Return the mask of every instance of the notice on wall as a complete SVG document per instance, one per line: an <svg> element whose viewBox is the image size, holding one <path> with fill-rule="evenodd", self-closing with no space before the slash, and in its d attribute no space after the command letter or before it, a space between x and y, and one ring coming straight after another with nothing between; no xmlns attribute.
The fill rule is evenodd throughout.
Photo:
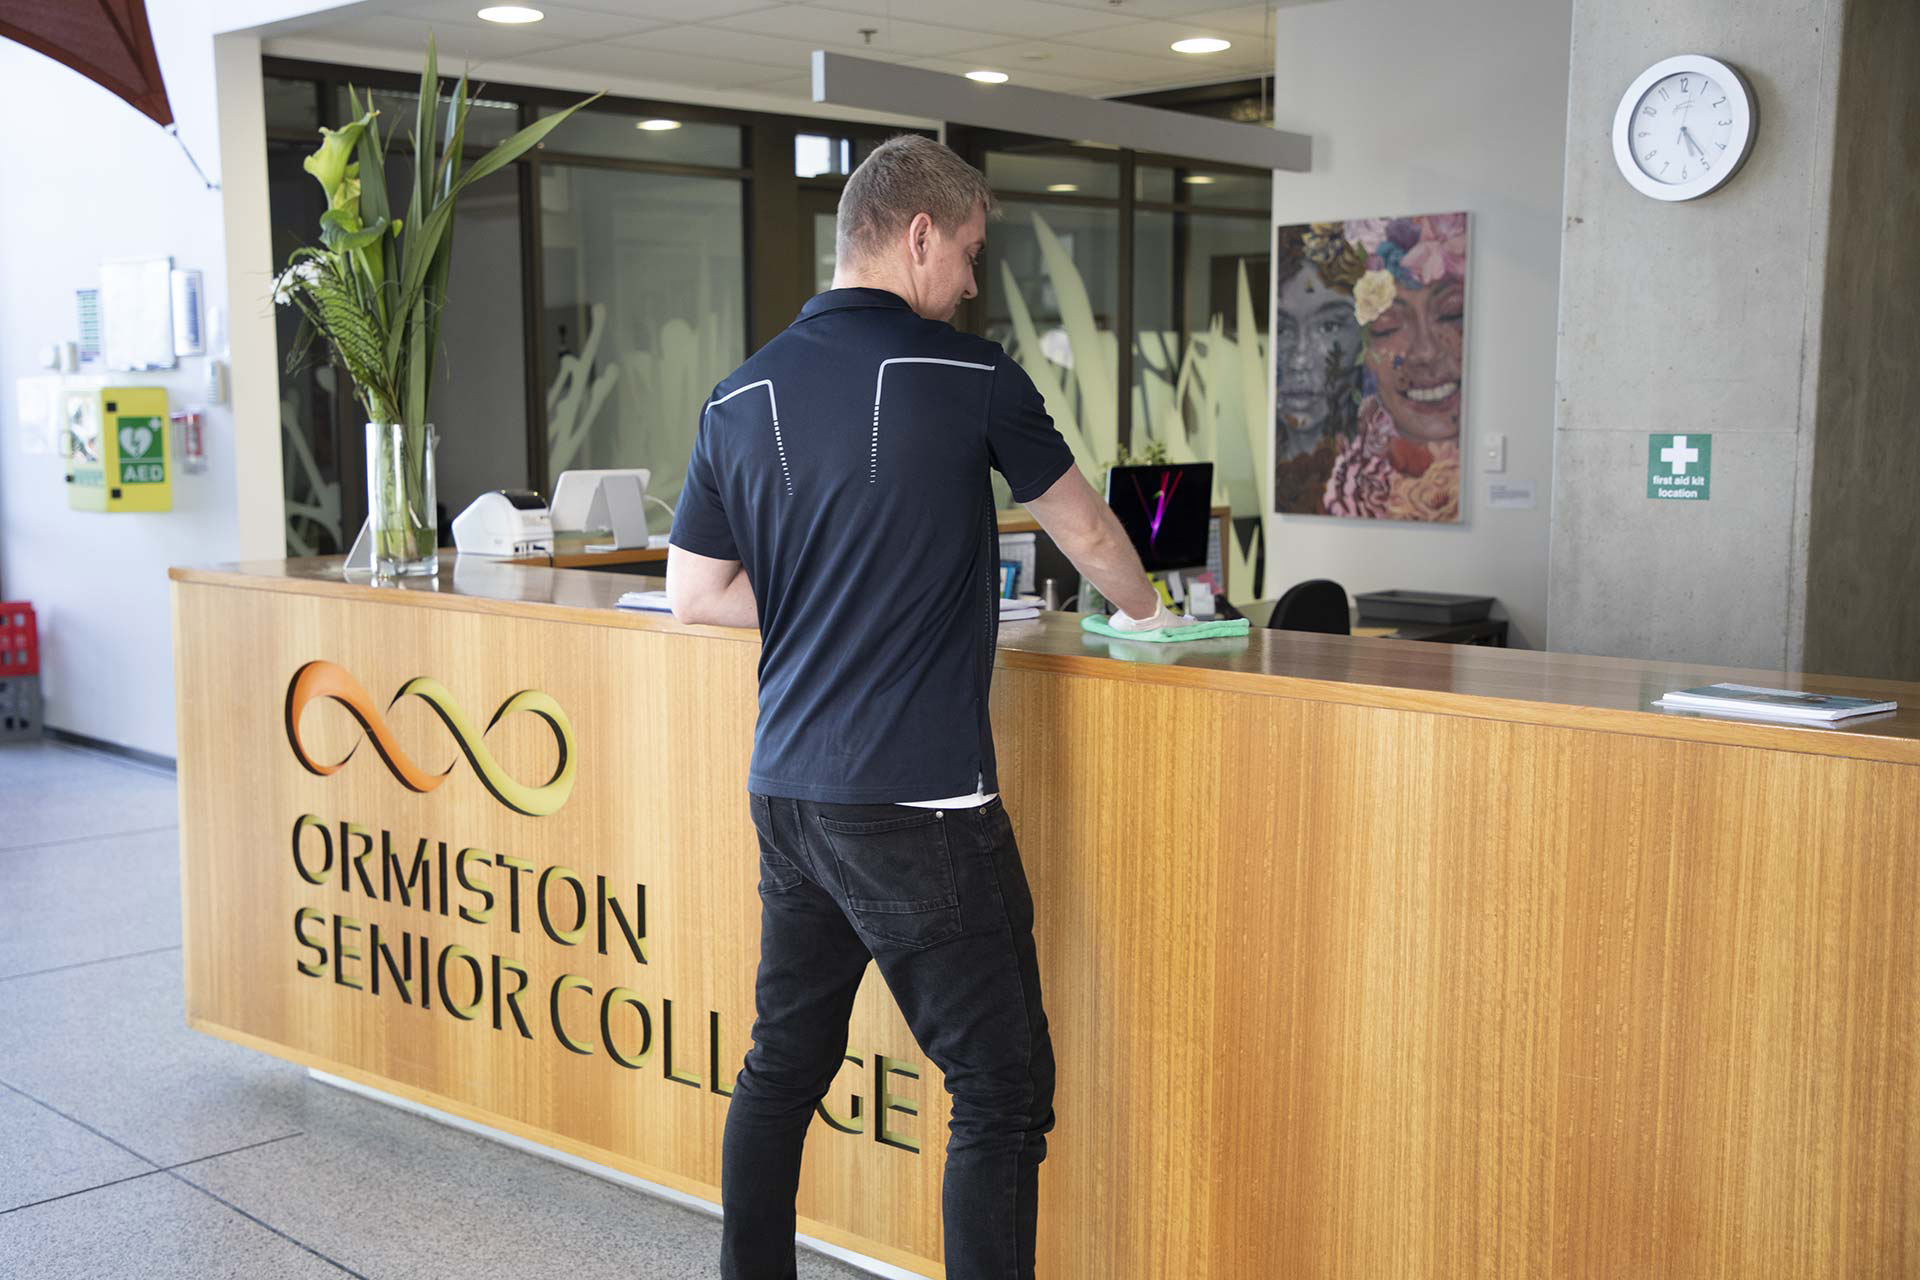
<svg viewBox="0 0 1920 1280"><path fill-rule="evenodd" d="M1651 434L1650 439L1647 497L1653 499L1707 500L1710 495L1711 434Z"/></svg>
<svg viewBox="0 0 1920 1280"><path fill-rule="evenodd" d="M1536 492L1534 483L1530 481L1489 481L1487 491L1488 506L1492 509L1536 509Z"/></svg>
<svg viewBox="0 0 1920 1280"><path fill-rule="evenodd" d="M116 370L170 369L176 367L172 318L171 257L103 262L100 267L99 309L103 327L103 355L108 368Z"/></svg>

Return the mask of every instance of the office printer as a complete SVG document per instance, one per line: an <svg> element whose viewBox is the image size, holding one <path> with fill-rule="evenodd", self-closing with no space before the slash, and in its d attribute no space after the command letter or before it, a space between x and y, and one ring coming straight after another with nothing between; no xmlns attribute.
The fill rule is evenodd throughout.
<svg viewBox="0 0 1920 1280"><path fill-rule="evenodd" d="M502 489L481 493L452 523L455 546L461 554L496 556L521 556L552 553L553 530L548 510L537 492L521 489Z"/></svg>

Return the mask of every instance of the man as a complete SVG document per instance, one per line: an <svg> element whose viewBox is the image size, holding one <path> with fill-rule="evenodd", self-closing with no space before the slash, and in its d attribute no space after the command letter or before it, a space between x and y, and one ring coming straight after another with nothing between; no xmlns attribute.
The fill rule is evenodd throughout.
<svg viewBox="0 0 1920 1280"><path fill-rule="evenodd" d="M834 286L715 390L704 410L670 540L667 596L680 621L761 628L760 710L748 787L759 843L763 923L753 1042L730 1103L723 1150L723 1276L730 1280L784 1280L795 1275L795 1198L808 1123L841 1066L851 1005L870 957L953 1098L943 1198L948 1280L1012 1280L1033 1275L1038 1168L1052 1121L1054 1067L1032 936L1033 906L998 783L987 705L997 623L997 537L989 468L996 469L1070 559L1115 606L1122 630L1174 626L1117 521L1083 479L1031 380L998 345L951 328L960 301L971 298L993 196L978 172L939 143L913 135L883 144L850 176L839 206Z"/></svg>

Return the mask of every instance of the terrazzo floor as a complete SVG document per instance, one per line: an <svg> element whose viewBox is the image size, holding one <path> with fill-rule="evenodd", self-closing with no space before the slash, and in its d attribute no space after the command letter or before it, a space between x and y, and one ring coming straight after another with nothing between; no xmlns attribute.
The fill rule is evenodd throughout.
<svg viewBox="0 0 1920 1280"><path fill-rule="evenodd" d="M55 742L0 745L0 1278L73 1279L366 1276L369 1280L564 1276L571 1280L689 1280L717 1276L719 1219L323 1084L294 1065L187 1030L183 1016L176 786L172 772ZM798 1275L806 1280L863 1276L867 1273L803 1250Z"/></svg>

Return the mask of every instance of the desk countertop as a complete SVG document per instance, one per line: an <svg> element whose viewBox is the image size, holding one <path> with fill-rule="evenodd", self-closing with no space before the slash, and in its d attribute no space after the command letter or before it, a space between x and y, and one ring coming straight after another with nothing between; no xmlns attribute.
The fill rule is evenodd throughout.
<svg viewBox="0 0 1920 1280"><path fill-rule="evenodd" d="M1105 677L1305 699L1920 765L1920 684L1506 649L1458 646L1256 629L1246 638L1171 646L1099 639L1081 631L1077 614L1048 613L1033 621L1003 624L1000 631L999 666ZM624 592L660 586L662 581L624 574L467 559L443 551L440 576L381 586L342 577L339 556L172 569L174 581L345 598L404 607L441 608L758 643L755 631L683 626L666 615L616 610L615 603ZM1665 711L1649 704L1669 690L1724 681L1897 699L1900 710L1834 727L1773 724Z"/></svg>
<svg viewBox="0 0 1920 1280"><path fill-rule="evenodd" d="M539 566L547 565L566 568L593 568L601 566L664 562L667 555L666 547L628 548L614 551L590 552L586 549L589 544L605 542L611 535L603 531L590 532L556 532L552 554L518 558L512 563ZM997 511L998 529L1003 533L1038 532L1041 526L1022 507ZM1215 519L1230 518L1230 507L1217 506L1211 509Z"/></svg>

